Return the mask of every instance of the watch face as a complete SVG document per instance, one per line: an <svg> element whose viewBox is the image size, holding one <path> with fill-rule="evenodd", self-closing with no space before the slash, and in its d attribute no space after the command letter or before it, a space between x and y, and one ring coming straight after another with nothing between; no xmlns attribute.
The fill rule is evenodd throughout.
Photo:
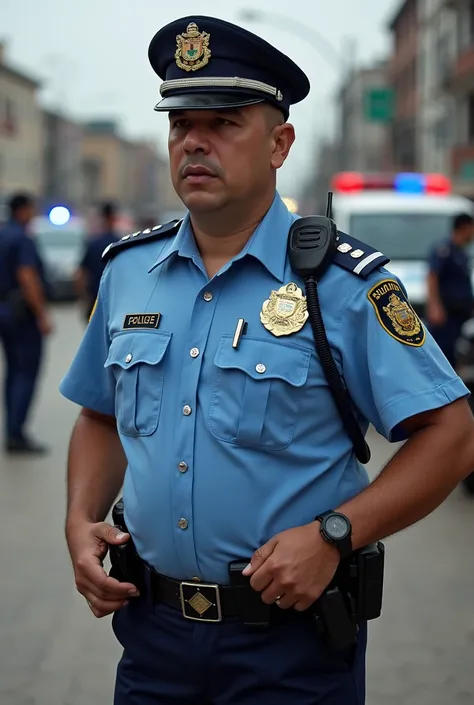
<svg viewBox="0 0 474 705"><path fill-rule="evenodd" d="M345 538L349 531L349 526L347 520L342 516L334 515L327 518L325 524L325 529L329 536L334 539L341 539Z"/></svg>

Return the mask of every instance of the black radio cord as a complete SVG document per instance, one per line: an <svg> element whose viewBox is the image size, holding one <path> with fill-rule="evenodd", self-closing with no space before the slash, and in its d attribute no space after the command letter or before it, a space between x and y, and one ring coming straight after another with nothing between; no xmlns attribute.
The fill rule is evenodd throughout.
<svg viewBox="0 0 474 705"><path fill-rule="evenodd" d="M341 378L331 352L322 317L316 279L313 275L304 277L308 313L317 350L325 376L345 429L353 444L356 457L361 463L366 464L370 459L370 450L356 419L351 407L352 403L348 392Z"/></svg>

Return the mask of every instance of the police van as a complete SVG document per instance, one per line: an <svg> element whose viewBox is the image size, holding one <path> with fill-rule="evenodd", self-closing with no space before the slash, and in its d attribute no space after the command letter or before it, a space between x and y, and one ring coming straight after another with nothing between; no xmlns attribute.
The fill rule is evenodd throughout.
<svg viewBox="0 0 474 705"><path fill-rule="evenodd" d="M405 285L410 302L419 313L423 315L427 292L427 256L432 246L450 236L453 216L464 211L474 215L474 202L469 199L452 194L450 180L441 174L402 173L393 175L368 175L352 172L342 172L334 175L332 180L333 202L333 217L339 230L365 242L391 258L388 267Z"/></svg>

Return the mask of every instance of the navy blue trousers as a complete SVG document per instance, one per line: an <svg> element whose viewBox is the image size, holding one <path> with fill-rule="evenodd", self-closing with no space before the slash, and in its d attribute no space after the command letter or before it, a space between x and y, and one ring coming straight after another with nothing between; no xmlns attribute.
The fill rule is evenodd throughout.
<svg viewBox="0 0 474 705"><path fill-rule="evenodd" d="M366 624L360 630L357 645L339 652L328 650L306 615L295 613L293 618L263 630L248 627L236 621L225 620L217 624L193 622L184 618L180 611L162 604L151 606L146 599L138 598L113 616L113 629L124 650L117 671L114 705L363 705L365 701L365 676Z"/></svg>
<svg viewBox="0 0 474 705"><path fill-rule="evenodd" d="M23 438L23 431L34 394L42 357L43 345L42 336L35 322L31 320L16 323L12 321L0 318L0 339L3 345L6 364L4 386L4 394L6 434L10 438L19 440Z"/></svg>

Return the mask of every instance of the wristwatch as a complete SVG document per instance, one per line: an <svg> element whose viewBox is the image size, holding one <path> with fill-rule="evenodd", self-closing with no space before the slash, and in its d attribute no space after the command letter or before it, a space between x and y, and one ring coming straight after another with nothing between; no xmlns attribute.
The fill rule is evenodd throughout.
<svg viewBox="0 0 474 705"><path fill-rule="evenodd" d="M344 514L330 510L319 515L314 519L321 522L321 526L320 531L323 538L329 543L335 545L339 552L342 560L353 552L351 539L352 531L351 521Z"/></svg>

